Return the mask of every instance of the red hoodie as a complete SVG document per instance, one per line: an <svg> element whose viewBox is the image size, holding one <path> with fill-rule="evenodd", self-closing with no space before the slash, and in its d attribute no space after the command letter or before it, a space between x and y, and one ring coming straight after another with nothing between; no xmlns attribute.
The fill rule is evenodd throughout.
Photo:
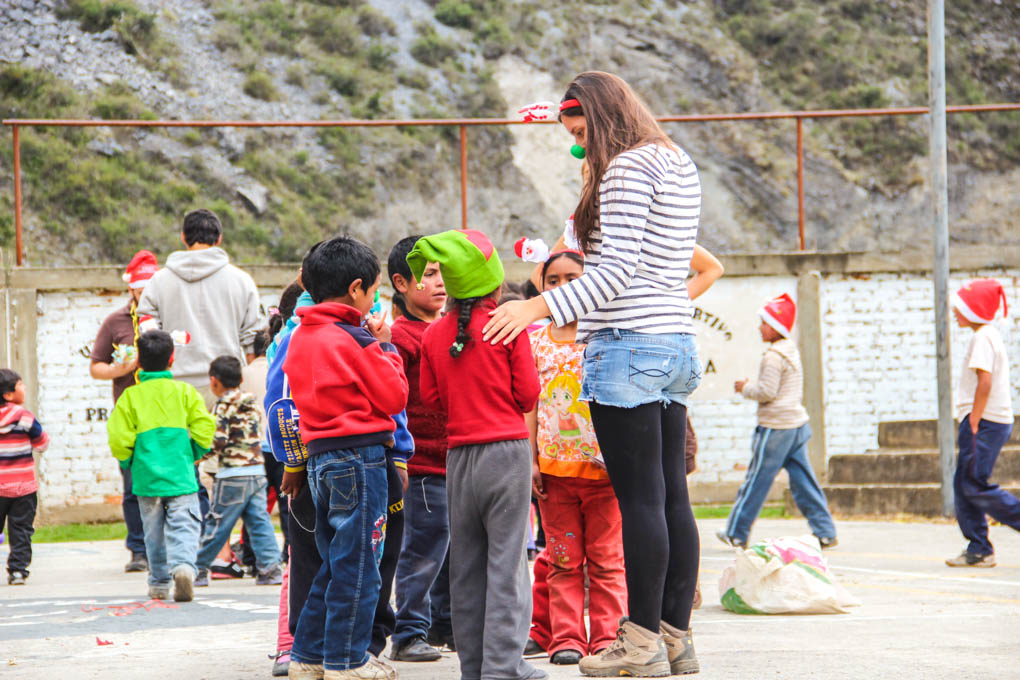
<svg viewBox="0 0 1020 680"><path fill-rule="evenodd" d="M310 455L331 451L385 443L392 440L395 426L391 415L402 411L407 403L408 385L399 353L385 351L379 342L361 325L361 314L355 308L340 303L326 302L296 310L302 322L291 338L283 369L289 381L293 400L300 413L300 433Z"/></svg>
<svg viewBox="0 0 1020 680"><path fill-rule="evenodd" d="M446 424L445 416L433 408L427 407L422 401L419 382L423 335L431 324L420 320L401 316L391 326L392 340L403 360L409 387L407 410L408 428L414 439L414 456L407 463L408 473L412 475L438 475L445 476L447 451Z"/></svg>
<svg viewBox="0 0 1020 680"><path fill-rule="evenodd" d="M421 399L425 406L440 410L447 415L448 445L452 447L517 439L526 439L530 436L522 415L535 407L540 391L537 373L528 336L523 333L508 345L492 345L482 340L482 329L489 319L489 312L497 306L495 300L488 298L475 305L468 328L471 340L458 357L452 357L449 351L457 333L457 311L452 311L429 327L423 338L420 378Z"/></svg>

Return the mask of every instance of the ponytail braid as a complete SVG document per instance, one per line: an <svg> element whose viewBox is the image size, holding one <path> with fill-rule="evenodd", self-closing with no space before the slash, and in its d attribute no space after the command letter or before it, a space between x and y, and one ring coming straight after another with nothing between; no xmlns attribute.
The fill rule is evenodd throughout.
<svg viewBox="0 0 1020 680"><path fill-rule="evenodd" d="M451 356L455 358L459 356L463 351L466 345L471 341L471 337L467 330L475 304L483 298L479 297L456 300L458 307L457 334L454 342L449 349Z"/></svg>

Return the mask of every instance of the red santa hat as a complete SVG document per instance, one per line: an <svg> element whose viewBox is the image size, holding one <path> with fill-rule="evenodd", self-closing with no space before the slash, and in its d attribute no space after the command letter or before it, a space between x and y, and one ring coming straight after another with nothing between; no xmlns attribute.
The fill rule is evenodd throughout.
<svg viewBox="0 0 1020 680"><path fill-rule="evenodd" d="M766 303L759 313L763 321L778 332L783 338L790 338L796 315L796 304L788 294L784 293Z"/></svg>
<svg viewBox="0 0 1020 680"><path fill-rule="evenodd" d="M972 281L964 285L953 297L953 304L967 320L973 323L984 324L991 323L995 318L1001 299L1003 310L1003 318L1008 314L1008 307L1003 286L997 280L985 278Z"/></svg>
<svg viewBox="0 0 1020 680"><path fill-rule="evenodd" d="M143 288L159 269L158 262L155 255L147 250L141 250L136 253L126 268L125 273L122 278L133 289Z"/></svg>

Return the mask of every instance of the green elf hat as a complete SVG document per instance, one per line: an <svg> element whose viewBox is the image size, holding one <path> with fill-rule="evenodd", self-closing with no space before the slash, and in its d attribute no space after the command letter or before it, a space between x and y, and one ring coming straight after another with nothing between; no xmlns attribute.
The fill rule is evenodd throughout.
<svg viewBox="0 0 1020 680"><path fill-rule="evenodd" d="M485 296L497 289L504 281L504 271L499 256L490 240L480 231L468 229L464 230L451 230L419 239L406 257L411 273L420 282L428 262L435 262L439 264L446 291L452 298L465 299Z"/></svg>

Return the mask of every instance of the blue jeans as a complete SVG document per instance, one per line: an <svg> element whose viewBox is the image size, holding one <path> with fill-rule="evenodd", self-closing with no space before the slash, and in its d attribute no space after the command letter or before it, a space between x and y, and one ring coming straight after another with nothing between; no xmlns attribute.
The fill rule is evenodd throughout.
<svg viewBox="0 0 1020 680"><path fill-rule="evenodd" d="M835 526L824 495L811 466L808 455L807 443L811 435L810 425L806 424L798 428L790 429L773 429L760 426L756 427L752 443L752 457L746 478L739 490L726 525L726 534L740 541L747 542L752 525L761 510L773 481L781 468L785 468L789 476L790 487L795 503L807 520L814 535L820 538L832 538L836 536Z"/></svg>
<svg viewBox="0 0 1020 680"><path fill-rule="evenodd" d="M310 456L307 465L307 480L315 507L315 541L323 562L313 581L299 620L292 650L292 659L307 664L322 664L327 670L346 670L359 667L367 663L374 616L381 582L378 566L384 547L387 506L387 480L384 448L380 445L326 452Z"/></svg>
<svg viewBox="0 0 1020 680"><path fill-rule="evenodd" d="M148 585L168 587L173 571L186 565L195 575L196 569L195 563L201 524L199 501L196 493L178 496L164 497L137 496L144 530L144 539L149 567Z"/></svg>
<svg viewBox="0 0 1020 680"><path fill-rule="evenodd" d="M233 528L239 519L243 518L251 542L259 572L264 572L279 564L281 555L267 507L266 491L268 484L264 475L247 475L214 480L212 506L206 517L196 563L198 569L207 569L218 553L229 539Z"/></svg>
<svg viewBox="0 0 1020 680"><path fill-rule="evenodd" d="M1020 500L997 485L988 481L1001 449L1009 438L1012 426L1008 424L1001 424L981 419L976 437L971 431L968 416L963 418L958 430L958 444L959 450L957 468L954 477L954 501L957 520L963 534L970 541L966 551L971 555L982 556L993 554L994 549L988 538L986 514L1020 532Z"/></svg>
<svg viewBox="0 0 1020 680"><path fill-rule="evenodd" d="M449 526L447 512L446 478L438 475L416 475L410 477L408 489L404 497L404 531L403 544L396 572L397 616L396 629L392 637L394 646L400 646L416 636L426 636L432 624L430 591L435 583L445 560L449 543Z"/></svg>
<svg viewBox="0 0 1020 680"><path fill-rule="evenodd" d="M123 484L122 509L127 531L125 543L126 548L133 554L145 554L144 532L139 507L138 497L132 492L132 482L130 466L120 468Z"/></svg>
<svg viewBox="0 0 1020 680"><path fill-rule="evenodd" d="M665 405L676 401L686 406L690 395L701 382L702 369L692 334L651 334L619 329L603 329L590 337L584 353L582 385L579 399L608 406L629 408L658 401Z"/></svg>

